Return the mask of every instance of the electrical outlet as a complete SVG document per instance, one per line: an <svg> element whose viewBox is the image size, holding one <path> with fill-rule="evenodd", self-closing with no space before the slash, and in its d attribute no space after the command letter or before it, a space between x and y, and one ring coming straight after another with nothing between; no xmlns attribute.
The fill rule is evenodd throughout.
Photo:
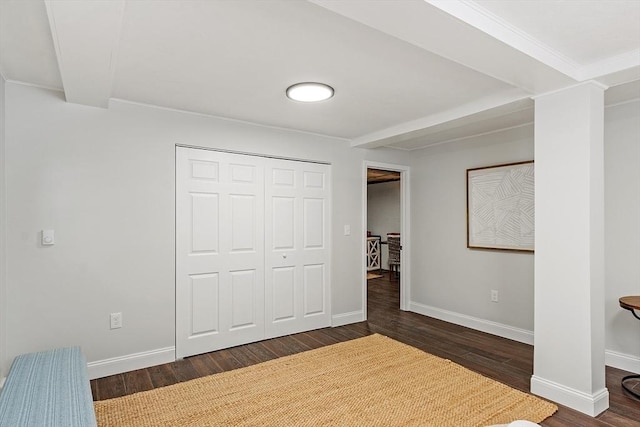
<svg viewBox="0 0 640 427"><path fill-rule="evenodd" d="M120 313L111 313L110 316L110 328L113 329L117 329L122 327L122 313L118 312Z"/></svg>
<svg viewBox="0 0 640 427"><path fill-rule="evenodd" d="M496 290L491 290L491 301L497 303L499 301L498 296L498 291Z"/></svg>

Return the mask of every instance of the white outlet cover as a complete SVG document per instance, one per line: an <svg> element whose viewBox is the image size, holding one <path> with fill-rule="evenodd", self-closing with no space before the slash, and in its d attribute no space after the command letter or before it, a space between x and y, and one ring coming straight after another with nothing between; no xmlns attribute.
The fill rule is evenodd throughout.
<svg viewBox="0 0 640 427"><path fill-rule="evenodd" d="M54 245L55 241L54 234L54 230L48 229L46 230L42 230L41 235L41 243L43 246Z"/></svg>
<svg viewBox="0 0 640 427"><path fill-rule="evenodd" d="M110 316L110 328L113 329L117 329L122 327L122 313L111 313Z"/></svg>

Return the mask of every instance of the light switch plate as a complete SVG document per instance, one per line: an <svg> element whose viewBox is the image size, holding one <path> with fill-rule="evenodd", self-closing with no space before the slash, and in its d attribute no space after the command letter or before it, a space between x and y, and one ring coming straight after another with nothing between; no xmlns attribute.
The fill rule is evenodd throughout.
<svg viewBox="0 0 640 427"><path fill-rule="evenodd" d="M54 230L42 230L41 244L44 246L53 245L54 245L55 241L54 236Z"/></svg>
<svg viewBox="0 0 640 427"><path fill-rule="evenodd" d="M345 236L349 236L351 234L351 230L350 225L345 225L344 228L344 234Z"/></svg>

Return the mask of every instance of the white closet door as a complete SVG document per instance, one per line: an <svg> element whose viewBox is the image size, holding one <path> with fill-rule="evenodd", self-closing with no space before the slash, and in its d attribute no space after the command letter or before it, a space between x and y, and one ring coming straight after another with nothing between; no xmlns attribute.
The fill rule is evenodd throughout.
<svg viewBox="0 0 640 427"><path fill-rule="evenodd" d="M324 327L331 326L330 291L330 190L330 166L310 163L271 159L266 161L265 190L266 263L265 268L265 295L266 337L270 338Z"/></svg>
<svg viewBox="0 0 640 427"><path fill-rule="evenodd" d="M264 158L177 147L176 157L176 356L179 358L264 339Z"/></svg>

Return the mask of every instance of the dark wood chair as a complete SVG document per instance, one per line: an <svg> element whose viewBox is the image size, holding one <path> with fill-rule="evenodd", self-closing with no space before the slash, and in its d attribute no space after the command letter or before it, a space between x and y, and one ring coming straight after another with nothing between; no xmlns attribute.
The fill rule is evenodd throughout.
<svg viewBox="0 0 640 427"><path fill-rule="evenodd" d="M400 233L387 233L388 254L389 276L389 280L393 280L393 273L395 273L395 277L398 277L399 273L400 265L401 253L401 248Z"/></svg>

